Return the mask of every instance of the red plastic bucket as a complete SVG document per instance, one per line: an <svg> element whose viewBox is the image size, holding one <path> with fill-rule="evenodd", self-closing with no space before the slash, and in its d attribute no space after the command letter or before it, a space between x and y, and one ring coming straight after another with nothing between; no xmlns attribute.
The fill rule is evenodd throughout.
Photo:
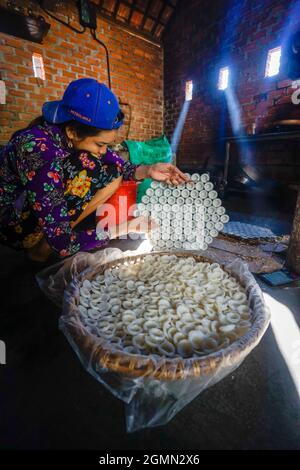
<svg viewBox="0 0 300 470"><path fill-rule="evenodd" d="M106 203L98 208L96 217L97 225L99 222L102 229L107 228L108 225L113 226L118 225L126 221L133 219L132 211L136 208L137 194L137 183L134 181L126 181L122 182L120 186L110 199L106 201ZM99 209L101 212L99 215ZM103 224L100 222L103 221Z"/></svg>

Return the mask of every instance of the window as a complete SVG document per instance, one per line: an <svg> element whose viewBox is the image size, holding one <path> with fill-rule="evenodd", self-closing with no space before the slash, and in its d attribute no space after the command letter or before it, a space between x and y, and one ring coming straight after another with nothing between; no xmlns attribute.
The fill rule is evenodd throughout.
<svg viewBox="0 0 300 470"><path fill-rule="evenodd" d="M270 77L275 76L279 73L280 67L281 54L282 50L281 47L279 47L269 50L267 60L265 72L265 77Z"/></svg>
<svg viewBox="0 0 300 470"><path fill-rule="evenodd" d="M223 67L225 68L221 68L219 74L218 89L221 90L226 90L228 86L229 80L229 68L227 67Z"/></svg>
<svg viewBox="0 0 300 470"><path fill-rule="evenodd" d="M187 81L186 83L185 96L185 100L187 101L191 101L193 97L193 81Z"/></svg>
<svg viewBox="0 0 300 470"><path fill-rule="evenodd" d="M33 53L32 58L33 67L34 75L37 78L41 78L39 79L45 80L45 71L43 59L42 55L37 53Z"/></svg>

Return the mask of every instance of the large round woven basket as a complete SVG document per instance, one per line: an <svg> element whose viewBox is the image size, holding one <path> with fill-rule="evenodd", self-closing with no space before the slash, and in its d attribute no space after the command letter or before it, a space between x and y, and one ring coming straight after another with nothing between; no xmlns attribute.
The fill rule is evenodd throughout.
<svg viewBox="0 0 300 470"><path fill-rule="evenodd" d="M145 377L163 380L176 380L187 378L213 375L224 366L231 366L238 365L253 348L257 345L268 326L269 318L262 296L257 294L258 288L254 280L250 286L243 285L234 273L221 265L223 269L236 278L246 290L252 312L251 317L252 326L248 332L230 345L222 350L201 357L185 359L178 358L174 359L164 358L160 361L149 356L130 354L114 349L107 343L94 336L89 334L82 328L78 328L78 325L68 322L68 335L76 346L92 364L94 370L105 370L121 374L132 378ZM102 272L109 268L115 267L127 263L136 263L141 261L148 254L126 257L101 266ZM212 260L194 253L180 252L175 252L176 256L181 257L192 256L196 261L212 263ZM92 275L87 272L85 278L90 280L97 276L101 271ZM151 254L170 254L170 252L152 252ZM250 291L256 289L255 295ZM75 299L75 304L79 303Z"/></svg>

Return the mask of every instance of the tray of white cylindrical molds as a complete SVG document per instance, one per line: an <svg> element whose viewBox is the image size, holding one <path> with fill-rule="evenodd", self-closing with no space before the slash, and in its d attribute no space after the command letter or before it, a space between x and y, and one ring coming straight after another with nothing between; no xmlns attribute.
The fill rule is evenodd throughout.
<svg viewBox="0 0 300 470"><path fill-rule="evenodd" d="M103 265L100 270L88 269L83 277L74 285L68 300L68 308L61 320L62 329L92 373L117 373L119 378L148 378L172 381L188 378L224 376L224 371L234 369L259 342L268 325L269 317L260 289L245 264L237 261L230 266L222 266L196 254L184 252L171 253L165 252L155 252L151 254L126 257Z"/></svg>
<svg viewBox="0 0 300 470"><path fill-rule="evenodd" d="M158 228L148 236L154 248L158 250L165 249L206 250L208 247L223 229L229 218L216 191L207 173L190 175L186 172L186 176L191 180L189 182L176 186L161 182L153 181L138 205L134 215L150 216L157 223Z"/></svg>

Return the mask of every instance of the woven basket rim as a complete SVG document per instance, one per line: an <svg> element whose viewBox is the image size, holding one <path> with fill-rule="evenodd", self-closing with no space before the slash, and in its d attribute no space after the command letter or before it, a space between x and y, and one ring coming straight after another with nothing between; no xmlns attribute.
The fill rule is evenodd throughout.
<svg viewBox="0 0 300 470"><path fill-rule="evenodd" d="M249 331L225 348L203 356L188 358L168 358L162 356L161 360L156 359L156 363L148 356L137 354L133 354L116 350L112 351L109 341L101 338L101 344L99 344L99 338L87 333L89 341L89 347L93 350L92 354L94 362L106 369L134 377L146 376L168 380L180 379L188 377L193 377L211 373L213 371L217 370L224 361L231 363L241 361L246 354L257 344L267 328L269 323L265 305L262 296L257 296L254 301L258 304L255 309L251 307L253 323ZM127 262L135 262L148 256L157 255L175 255L179 257L193 257L196 261L207 262L212 264L217 262L194 251L187 252L177 251L154 251L149 253L137 254L117 259L101 265L101 270L94 273L89 277L89 273L85 271L85 279L93 279L100 273L111 268ZM247 287L223 264L218 263L226 272L232 276L245 288ZM79 335L75 327L69 327L75 335ZM247 296L249 299L249 293L246 289Z"/></svg>

